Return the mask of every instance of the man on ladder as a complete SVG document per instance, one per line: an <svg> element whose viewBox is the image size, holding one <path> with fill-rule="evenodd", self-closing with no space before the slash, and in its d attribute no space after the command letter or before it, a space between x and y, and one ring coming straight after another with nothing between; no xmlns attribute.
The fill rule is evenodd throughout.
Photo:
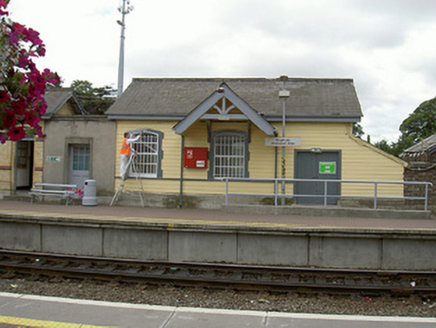
<svg viewBox="0 0 436 328"><path fill-rule="evenodd" d="M132 150L130 144L131 144L137 141L141 138L142 134L142 132L141 132L135 137L130 139L130 135L129 131L124 133L124 138L122 144L120 154L120 176L122 180L126 180L128 173L128 164L130 155Z"/></svg>
<svg viewBox="0 0 436 328"><path fill-rule="evenodd" d="M129 145L141 139L142 133L141 131L135 138L130 138L130 133L126 132L124 136L120 153L120 183L112 199L110 206L112 206L118 199L122 192L124 188L124 181L128 178L129 168L132 167L132 172L137 173L134 161L135 161L136 151ZM140 181L139 175L136 174L136 180L138 187L139 195L141 199L141 203L144 208L144 200L142 194L144 192L141 180Z"/></svg>

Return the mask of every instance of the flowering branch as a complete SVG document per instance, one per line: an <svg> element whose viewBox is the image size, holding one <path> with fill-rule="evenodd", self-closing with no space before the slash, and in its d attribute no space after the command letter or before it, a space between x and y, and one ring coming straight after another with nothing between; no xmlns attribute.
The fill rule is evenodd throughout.
<svg viewBox="0 0 436 328"><path fill-rule="evenodd" d="M47 106L44 96L48 84L59 84L60 80L57 74L46 69L41 73L33 62L34 58L43 57L45 53L45 46L39 36L38 32L21 24L10 21L7 9L10 0L0 0L0 142L4 143L8 140L15 141L23 139L27 133L42 137L42 131L39 124L42 115L46 112Z"/></svg>

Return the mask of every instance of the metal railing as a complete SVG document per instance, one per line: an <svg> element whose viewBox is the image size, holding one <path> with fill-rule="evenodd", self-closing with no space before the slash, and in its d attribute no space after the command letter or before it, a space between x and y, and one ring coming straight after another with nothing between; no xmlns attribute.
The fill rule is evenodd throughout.
<svg viewBox="0 0 436 328"><path fill-rule="evenodd" d="M368 199L374 201L374 209L377 209L379 199L385 199L418 200L420 201L424 201L424 211L428 212L428 203L429 187L433 186L432 182L409 181L376 181L354 180L313 179L262 179L240 178L222 178L220 180L225 182L225 205L229 205L229 196L233 195L244 196L253 196L274 197L274 205L278 206L278 199L295 198L322 198L324 207L327 207L329 199L343 199L347 198L352 199ZM424 196L420 197L416 196L383 196L379 195L379 185L420 185L424 186ZM373 194L369 196L355 195L328 194L330 184L340 184L341 188L343 184L373 184ZM274 193L245 193L229 192L229 184L234 182L267 183L274 183ZM323 183L323 192L315 194L293 194L286 193L284 194L279 192L279 185L283 184L295 184L300 182L307 183Z"/></svg>

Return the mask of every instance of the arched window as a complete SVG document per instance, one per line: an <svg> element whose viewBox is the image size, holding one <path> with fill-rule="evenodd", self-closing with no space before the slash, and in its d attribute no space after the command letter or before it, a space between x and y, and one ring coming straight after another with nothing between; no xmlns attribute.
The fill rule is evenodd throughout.
<svg viewBox="0 0 436 328"><path fill-rule="evenodd" d="M247 133L242 131L219 131L212 134L211 156L212 154L211 163L211 171L209 172L210 178L248 178L248 150Z"/></svg>
<svg viewBox="0 0 436 328"><path fill-rule="evenodd" d="M142 137L138 141L133 143L132 147L136 153L134 160L130 168L129 175L133 177L158 178L162 177L161 167L162 151L161 146L163 134L162 132L150 130L142 130ZM140 131L136 130L130 133L139 133Z"/></svg>

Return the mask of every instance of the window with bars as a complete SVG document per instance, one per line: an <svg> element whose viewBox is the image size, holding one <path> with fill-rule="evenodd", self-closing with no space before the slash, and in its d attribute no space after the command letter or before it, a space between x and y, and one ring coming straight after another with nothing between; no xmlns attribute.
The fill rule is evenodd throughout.
<svg viewBox="0 0 436 328"><path fill-rule="evenodd" d="M135 177L142 177L155 178L160 176L160 151L160 134L152 132L143 132L142 137L138 141L133 143L131 146L136 152L136 155L134 161L130 167L129 175Z"/></svg>
<svg viewBox="0 0 436 328"><path fill-rule="evenodd" d="M247 177L247 162L246 164L247 142L245 133L227 132L222 132L215 135L213 139L213 178L243 178Z"/></svg>

